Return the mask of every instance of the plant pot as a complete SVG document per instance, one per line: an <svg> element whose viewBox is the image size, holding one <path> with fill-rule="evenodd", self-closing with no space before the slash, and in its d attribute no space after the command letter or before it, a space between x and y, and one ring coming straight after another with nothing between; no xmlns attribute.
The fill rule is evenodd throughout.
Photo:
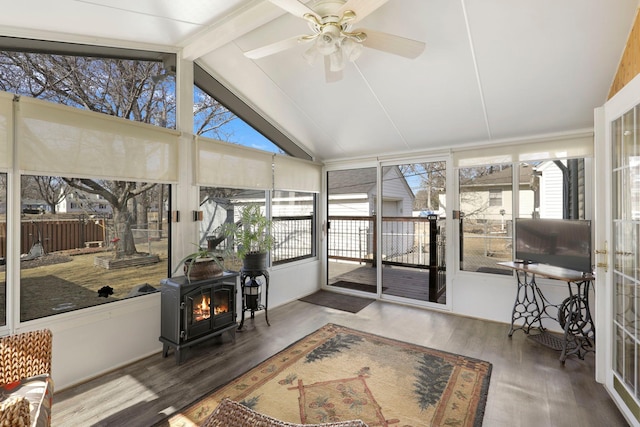
<svg viewBox="0 0 640 427"><path fill-rule="evenodd" d="M266 270L267 266L267 253L257 253L253 252L246 254L243 260L243 269L246 271L262 271Z"/></svg>
<svg viewBox="0 0 640 427"><path fill-rule="evenodd" d="M222 275L224 270L221 266L223 260L222 257L216 257L219 258L216 260L212 258L198 258L194 263L189 260L185 261L184 266L184 272L186 277L190 280L201 280Z"/></svg>

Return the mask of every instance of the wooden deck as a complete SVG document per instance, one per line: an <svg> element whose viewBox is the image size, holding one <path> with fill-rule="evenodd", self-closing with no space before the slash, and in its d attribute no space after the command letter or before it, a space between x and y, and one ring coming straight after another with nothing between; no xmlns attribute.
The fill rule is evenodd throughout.
<svg viewBox="0 0 640 427"><path fill-rule="evenodd" d="M429 301L429 270L395 266L383 266L382 271L382 280L383 294L397 296L422 301ZM329 266L328 285L333 286L346 287L352 290L356 286L344 286L336 283L341 281L360 284L356 289L376 294L376 268L369 264L365 264L330 261ZM438 303L446 304L446 293L440 297Z"/></svg>

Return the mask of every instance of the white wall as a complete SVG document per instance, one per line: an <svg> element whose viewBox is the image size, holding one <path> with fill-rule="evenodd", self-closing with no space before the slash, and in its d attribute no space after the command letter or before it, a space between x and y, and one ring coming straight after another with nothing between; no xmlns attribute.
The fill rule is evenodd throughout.
<svg viewBox="0 0 640 427"><path fill-rule="evenodd" d="M454 277L449 292L452 302L452 312L460 315L491 320L510 324L512 312L516 296L517 286L517 280L515 276L504 276L489 274L466 272L458 272ZM543 294L551 304L559 304L569 296L568 285L563 281L545 279L537 277L536 282ZM561 332L559 324L555 320L547 319L542 322L544 327L552 331ZM595 299L592 287L590 296L591 310ZM555 309L551 309L550 314L556 315ZM522 324L521 320L515 324Z"/></svg>
<svg viewBox="0 0 640 427"><path fill-rule="evenodd" d="M28 327L15 332L45 328L49 328L53 334L53 352L52 373L57 391L107 372L154 353L160 357L161 344L158 340L160 333L160 293L155 293L113 303L109 303L85 309L36 320L28 323Z"/></svg>

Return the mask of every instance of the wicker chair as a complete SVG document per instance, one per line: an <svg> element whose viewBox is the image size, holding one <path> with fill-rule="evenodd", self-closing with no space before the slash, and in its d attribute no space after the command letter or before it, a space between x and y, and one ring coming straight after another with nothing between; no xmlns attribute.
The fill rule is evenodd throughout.
<svg viewBox="0 0 640 427"><path fill-rule="evenodd" d="M365 423L359 420L346 421L333 423L313 424L298 424L280 421L271 417L256 412L235 401L225 398L201 425L201 427L300 427L368 427Z"/></svg>
<svg viewBox="0 0 640 427"><path fill-rule="evenodd" d="M45 329L37 331L28 332L2 337L0 339L0 425L16 425L49 426L50 422L53 391L53 382L51 378L52 346L52 334L50 330ZM20 424L16 419L22 412L28 401L29 417L20 416Z"/></svg>

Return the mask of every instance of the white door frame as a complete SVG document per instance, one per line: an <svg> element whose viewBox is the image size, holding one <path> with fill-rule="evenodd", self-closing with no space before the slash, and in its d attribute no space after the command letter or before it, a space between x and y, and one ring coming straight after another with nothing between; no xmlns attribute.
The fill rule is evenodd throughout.
<svg viewBox="0 0 640 427"><path fill-rule="evenodd" d="M612 222L612 208L613 196L611 122L616 119L640 103L640 75L638 75L600 108L595 110L595 141L596 175L598 179L595 186L596 193L595 206L601 207L596 210L596 222L595 248L599 253L595 253L596 273L596 380L603 383L605 387L627 420L631 425L640 426L640 420L632 412L614 386L613 362L614 338L613 318L614 314L614 291L612 261L613 263Z"/></svg>

